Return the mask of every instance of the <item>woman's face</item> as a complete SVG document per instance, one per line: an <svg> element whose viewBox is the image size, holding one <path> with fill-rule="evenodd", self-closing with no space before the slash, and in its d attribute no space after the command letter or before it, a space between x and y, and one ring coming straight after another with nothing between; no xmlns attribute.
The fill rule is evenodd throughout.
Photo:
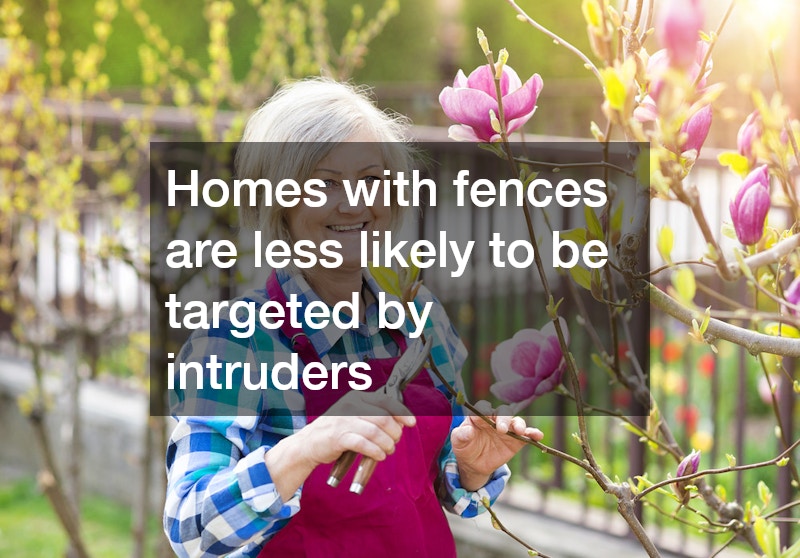
<svg viewBox="0 0 800 558"><path fill-rule="evenodd" d="M387 231L391 223L391 206L384 205L382 185L372 206L367 206L361 197L357 205L351 206L343 185L343 180L349 180L354 190L358 180L365 180L370 186L373 180L384 180L385 165L380 146L371 135L357 134L344 142L334 147L328 155L319 162L311 177L325 181L327 202L324 206L315 208L301 203L287 211L287 222L292 241L312 240L317 248L325 240L335 240L340 243L343 260L342 269L360 270L361 238L362 231L368 231L368 238L372 241L372 231Z"/></svg>

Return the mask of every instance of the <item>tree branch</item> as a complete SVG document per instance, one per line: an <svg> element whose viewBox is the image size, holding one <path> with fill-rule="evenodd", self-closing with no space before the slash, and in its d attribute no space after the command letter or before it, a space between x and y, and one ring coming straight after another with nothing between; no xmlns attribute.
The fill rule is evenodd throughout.
<svg viewBox="0 0 800 558"><path fill-rule="evenodd" d="M800 357L800 343L795 339L771 336L732 325L716 319L711 318L705 333L705 337L720 338L738 344L754 355L764 352L790 357ZM690 310L649 282L648 289L650 303L669 315L687 325L691 327L693 318L699 322L703 319L702 313Z"/></svg>

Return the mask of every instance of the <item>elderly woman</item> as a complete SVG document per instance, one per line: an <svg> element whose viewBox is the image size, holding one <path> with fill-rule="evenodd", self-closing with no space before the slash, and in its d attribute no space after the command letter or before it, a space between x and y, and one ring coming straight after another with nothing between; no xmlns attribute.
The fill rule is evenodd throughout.
<svg viewBox="0 0 800 558"><path fill-rule="evenodd" d="M361 231L391 231L400 223L401 209L395 204L351 205L343 192L342 181L373 180L409 166L409 153L404 142L404 123L378 110L360 91L340 83L320 79L297 82L282 89L250 117L235 165L239 178L295 178L300 185L313 177L324 183L324 204L268 205L260 203L242 210L244 221L273 239L312 241L317 249L326 241L338 241L341 265L322 265L323 254L302 260L315 266L293 265L271 273L263 290L250 291L243 298L260 306L270 301L285 305L292 296L300 303L301 325L286 319L280 329L259 328L247 340L234 335L230 320L221 320L218 328L195 332L180 354L181 361L207 363L209 356L251 364L254 371L263 363L288 362L294 353L303 364L320 363L326 368L363 361L368 365L373 390L307 389L301 382L296 390L264 389L252 395L252 416L181 416L170 441L167 458L168 482L164 528L179 556L378 557L455 557L455 546L442 508L466 518L482 512L484 499L495 500L510 477L506 463L523 445L506 434L509 430L539 440L543 434L517 417L498 416L495 430L477 417L466 416L437 376L424 368L405 392L404 404L377 390L410 342L408 327L380 328L376 308L382 289L360 263ZM436 297L422 287L414 303L431 309L423 333L433 343L431 357L443 379L458 390L465 350ZM326 484L334 462L348 450L378 461L364 494L348 492L349 480L334 488ZM319 300L329 307L359 296L357 328L310 327L303 308ZM271 142L268 150L261 149L248 142Z"/></svg>

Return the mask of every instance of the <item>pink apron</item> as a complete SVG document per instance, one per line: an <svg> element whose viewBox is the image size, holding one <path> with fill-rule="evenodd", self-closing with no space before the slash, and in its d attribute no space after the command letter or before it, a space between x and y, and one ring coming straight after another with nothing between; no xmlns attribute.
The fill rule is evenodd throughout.
<svg viewBox="0 0 800 558"><path fill-rule="evenodd" d="M434 484L439 474L438 458L451 425L451 407L445 396L434 387L429 374L424 370L404 392L404 403L418 419L415 428L405 428L393 454L378 464L362 495L352 494L349 489L356 467L352 468L336 489L326 485L333 464L318 466L303 484L300 510L261 550L259 557L302 558L368 558L385 557L456 558L455 547L452 535L434 489ZM345 370L340 374L342 389L334 390L328 387L317 391L308 390L304 393L308 422L312 421L324 413L348 391ZM293 348L305 364L321 360L306 336L285 320L281 330L293 343ZM397 358L369 360L372 392L385 384ZM274 272L266 283L270 300L286 304L286 298ZM402 351L407 343L399 331L390 328L390 333Z"/></svg>

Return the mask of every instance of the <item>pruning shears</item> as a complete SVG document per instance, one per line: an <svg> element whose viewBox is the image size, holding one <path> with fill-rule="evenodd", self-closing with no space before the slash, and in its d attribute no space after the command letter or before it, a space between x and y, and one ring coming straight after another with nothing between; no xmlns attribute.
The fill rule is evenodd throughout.
<svg viewBox="0 0 800 558"><path fill-rule="evenodd" d="M420 337L405 351L395 364L389 377L380 392L401 402L403 398L402 392L414 379L422 369L430 354L432 346L432 339L428 338L424 343ZM349 491L361 495L372 474L377 463L369 457L362 457ZM337 460L327 481L328 486L336 487L352 466L358 454L352 451L345 451Z"/></svg>

